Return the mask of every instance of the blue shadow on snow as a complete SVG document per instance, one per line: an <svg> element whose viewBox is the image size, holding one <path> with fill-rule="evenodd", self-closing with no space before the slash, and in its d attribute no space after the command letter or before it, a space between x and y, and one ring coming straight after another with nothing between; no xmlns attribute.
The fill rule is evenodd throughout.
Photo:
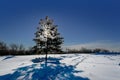
<svg viewBox="0 0 120 80"><path fill-rule="evenodd" d="M13 58L15 56L4 56L6 57L2 60L5 60Z"/></svg>
<svg viewBox="0 0 120 80"><path fill-rule="evenodd" d="M0 76L0 80L90 80L87 78L83 78L79 76L75 76L74 73L80 73L84 71L78 71L74 69L75 67L71 65L69 66L66 65L61 63L60 62L61 59L57 58L50 58L52 57L48 58L48 60L46 64L48 65L46 67L44 62L40 64L40 63L38 62L42 60L37 60L42 58L37 58L32 60L33 64L29 66L21 67L15 70L15 72L11 74L7 74L2 76ZM39 68L37 67L40 66Z"/></svg>

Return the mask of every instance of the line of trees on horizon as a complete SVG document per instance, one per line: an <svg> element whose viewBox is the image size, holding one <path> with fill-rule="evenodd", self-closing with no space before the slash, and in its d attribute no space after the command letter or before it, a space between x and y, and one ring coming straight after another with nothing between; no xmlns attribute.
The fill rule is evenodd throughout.
<svg viewBox="0 0 120 80"><path fill-rule="evenodd" d="M30 51L31 49L26 50L23 44L17 44L13 43L9 45L2 41L0 41L0 55L25 55L30 54Z"/></svg>
<svg viewBox="0 0 120 80"><path fill-rule="evenodd" d="M9 55L32 55L43 54L46 52L44 51L38 53L36 50L35 46L30 47L26 47L22 44L17 44L13 43L9 45L3 41L0 41L0 56ZM51 53L48 54L55 54L51 52ZM64 52L62 51L61 51L62 54ZM61 54L59 53L61 52L58 53L57 51L57 54Z"/></svg>
<svg viewBox="0 0 120 80"><path fill-rule="evenodd" d="M103 53L105 54L108 53L114 54L112 53L117 54L119 54L120 52L111 51L107 49L99 48L90 49L83 47L80 49L70 49L68 48L64 51L67 53L89 53L87 54L92 53L100 53L98 54Z"/></svg>
<svg viewBox="0 0 120 80"><path fill-rule="evenodd" d="M66 49L66 52L71 53L98 53L103 52L107 53L111 51L108 51L110 50L97 48L93 49L88 49L83 47L80 49Z"/></svg>
<svg viewBox="0 0 120 80"><path fill-rule="evenodd" d="M40 53L36 53L36 51L34 51L34 47L31 47L27 49L25 47L23 44L16 44L14 43L9 45L2 41L0 41L0 53L1 57L3 55L29 55L42 54ZM110 51L106 49L102 49L98 48L93 49L81 48L82 49L77 50L79 49L66 49L65 51L61 52L61 54L65 54L76 53L80 53L78 54L82 53L86 53L88 54L95 53L115 53L113 54L117 53L116 54L120 53L120 52L116 52ZM52 54L54 53L50 53L48 54Z"/></svg>

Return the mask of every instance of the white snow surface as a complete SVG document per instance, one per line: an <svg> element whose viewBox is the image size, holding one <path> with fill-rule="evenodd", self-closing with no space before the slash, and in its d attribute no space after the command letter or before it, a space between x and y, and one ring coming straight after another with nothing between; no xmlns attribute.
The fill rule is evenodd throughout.
<svg viewBox="0 0 120 80"><path fill-rule="evenodd" d="M45 65L45 61L44 63L43 58L46 56L44 55L39 55L21 56L0 56L0 80L120 80L120 55L104 55L86 54L51 54L49 55L48 56L48 61Z"/></svg>

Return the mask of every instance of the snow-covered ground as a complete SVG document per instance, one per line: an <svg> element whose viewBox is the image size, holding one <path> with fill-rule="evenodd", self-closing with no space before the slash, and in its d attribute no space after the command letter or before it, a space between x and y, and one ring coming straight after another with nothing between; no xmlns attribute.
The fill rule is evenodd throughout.
<svg viewBox="0 0 120 80"><path fill-rule="evenodd" d="M54 55L48 55L49 58L48 59L47 63L45 64L43 60L44 55L39 55L21 56L1 56L0 59L0 80L120 80L120 55L100 55L82 54L64 54L60 55L56 54Z"/></svg>

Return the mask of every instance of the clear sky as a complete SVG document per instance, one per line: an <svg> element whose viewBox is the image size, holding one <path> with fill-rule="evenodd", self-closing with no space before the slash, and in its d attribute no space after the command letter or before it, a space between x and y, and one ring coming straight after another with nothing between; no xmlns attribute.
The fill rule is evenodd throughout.
<svg viewBox="0 0 120 80"><path fill-rule="evenodd" d="M0 40L10 44L11 43L16 43L20 44L21 43L27 46L31 46L35 45L33 39L35 35L33 34L36 32L36 28L40 19L45 17L47 14L50 18L54 19L55 24L59 25L58 26L59 31L64 38L64 45L72 45L81 44L92 43L102 41L115 43L120 43L120 36L119 38L120 32L120 1L118 0L0 0Z"/></svg>

